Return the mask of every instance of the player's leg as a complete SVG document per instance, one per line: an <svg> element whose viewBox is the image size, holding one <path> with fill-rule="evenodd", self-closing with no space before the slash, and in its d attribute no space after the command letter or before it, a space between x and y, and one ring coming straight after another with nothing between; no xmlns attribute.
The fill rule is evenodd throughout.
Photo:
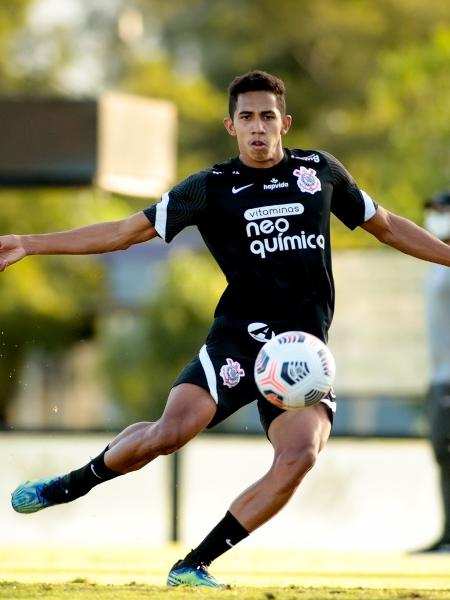
<svg viewBox="0 0 450 600"><path fill-rule="evenodd" d="M31 513L56 504L69 502L85 494L98 484L123 474L139 469L160 455L170 454L185 444L206 427L216 413L216 403L206 390L196 385L185 383L174 387L171 391L163 414L157 422L144 422L133 424L120 433L101 454L79 469L61 476L27 482L18 487L12 494L12 506L17 512Z"/></svg>
<svg viewBox="0 0 450 600"><path fill-rule="evenodd" d="M213 560L227 551L276 514L289 500L306 474L313 466L318 454L327 442L331 428L329 410L323 403L305 410L293 412L284 412L275 418L269 427L268 436L274 448L274 458L272 466L263 477L244 491L231 505L225 516L197 547L174 566L169 574L169 584L177 585L177 575L184 570L191 572L196 568L204 570ZM171 582L171 576L175 582Z"/></svg>
<svg viewBox="0 0 450 600"><path fill-rule="evenodd" d="M327 442L331 429L331 424L328 409L322 402L315 406L299 411L286 411L275 419L269 427L268 436L274 448L274 458L271 468L262 478L244 491L230 506L230 511L250 533L274 516L279 510L285 506L307 473L314 465L318 455Z"/></svg>
<svg viewBox="0 0 450 600"><path fill-rule="evenodd" d="M450 553L450 383L439 387L431 401L430 430L431 440L437 463L439 468L443 509L444 523L442 541L446 543L446 551Z"/></svg>
<svg viewBox="0 0 450 600"><path fill-rule="evenodd" d="M430 387L427 400L430 435L430 439L439 471L441 497L444 521L443 524L442 534L436 542L418 552L423 552L450 553L450 384L435 384Z"/></svg>
<svg viewBox="0 0 450 600"><path fill-rule="evenodd" d="M110 469L124 473L139 469L159 455L172 453L183 446L205 428L214 416L216 409L216 404L209 392L199 386L188 383L183 383L172 389L162 417L156 422L146 423L144 427L129 427L116 437L111 443L105 457L105 463Z"/></svg>

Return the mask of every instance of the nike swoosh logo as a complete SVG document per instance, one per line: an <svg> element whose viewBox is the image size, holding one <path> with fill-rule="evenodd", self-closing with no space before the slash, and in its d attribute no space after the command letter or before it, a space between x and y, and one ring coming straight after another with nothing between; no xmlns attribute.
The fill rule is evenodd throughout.
<svg viewBox="0 0 450 600"><path fill-rule="evenodd" d="M99 479L104 479L98 475L95 471L94 467L91 463L90 467L92 472L95 476L96 477Z"/></svg>
<svg viewBox="0 0 450 600"><path fill-rule="evenodd" d="M229 545L232 549L234 546L234 544L232 544L230 539L228 537L225 541L227 545Z"/></svg>
<svg viewBox="0 0 450 600"><path fill-rule="evenodd" d="M234 186L233 185L232 192L234 194L236 194L245 189L250 187L254 185L253 183L251 184L250 184L237 188Z"/></svg>

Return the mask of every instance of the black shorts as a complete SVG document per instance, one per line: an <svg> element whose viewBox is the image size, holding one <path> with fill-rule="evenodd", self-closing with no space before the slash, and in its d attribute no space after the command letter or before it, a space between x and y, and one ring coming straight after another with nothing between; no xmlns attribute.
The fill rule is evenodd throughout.
<svg viewBox="0 0 450 600"><path fill-rule="evenodd" d="M268 402L258 390L254 378L254 363L257 355L263 344L275 335L285 331L299 329L295 324L280 321L267 323L231 320L225 317L218 317L214 321L205 343L197 354L183 370L175 381L174 386L184 383L194 384L206 389L217 403L217 412L207 428L212 428L244 406L254 401L257 403L261 423L267 435L271 422L285 411ZM321 402L327 405L331 423L336 409L335 396L332 390Z"/></svg>

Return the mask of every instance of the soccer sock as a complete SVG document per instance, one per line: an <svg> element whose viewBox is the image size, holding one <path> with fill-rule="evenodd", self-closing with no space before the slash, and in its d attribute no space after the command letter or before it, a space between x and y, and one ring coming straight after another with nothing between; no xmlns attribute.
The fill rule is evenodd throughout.
<svg viewBox="0 0 450 600"><path fill-rule="evenodd" d="M183 563L194 566L201 564L207 566L215 559L233 547L250 534L228 510L226 515L195 549L191 550L183 560Z"/></svg>
<svg viewBox="0 0 450 600"><path fill-rule="evenodd" d="M123 474L111 470L105 465L104 456L109 447L108 445L99 456L94 458L84 466L67 474L62 477L62 485L59 483L47 487L43 493L49 499L55 502L69 502L78 498L88 493L92 488L101 483L112 479Z"/></svg>

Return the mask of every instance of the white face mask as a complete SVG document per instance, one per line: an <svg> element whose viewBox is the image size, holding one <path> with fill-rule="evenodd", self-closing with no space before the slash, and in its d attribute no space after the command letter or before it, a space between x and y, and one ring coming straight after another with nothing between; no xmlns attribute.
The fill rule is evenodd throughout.
<svg viewBox="0 0 450 600"><path fill-rule="evenodd" d="M425 218L424 227L431 233L441 240L450 240L450 211L447 212L429 211Z"/></svg>

